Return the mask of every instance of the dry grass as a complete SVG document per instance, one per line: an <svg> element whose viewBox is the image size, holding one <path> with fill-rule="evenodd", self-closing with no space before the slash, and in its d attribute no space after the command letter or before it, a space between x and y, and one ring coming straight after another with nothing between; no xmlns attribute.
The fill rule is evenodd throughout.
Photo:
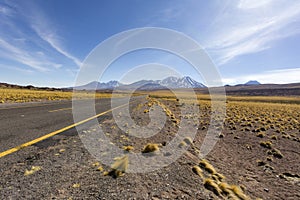
<svg viewBox="0 0 300 200"><path fill-rule="evenodd" d="M159 144L155 144L149 143L143 148L142 153L151 153L159 151Z"/></svg>
<svg viewBox="0 0 300 200"><path fill-rule="evenodd" d="M268 149L272 149L272 142L270 141L261 141L260 144L261 146Z"/></svg>
<svg viewBox="0 0 300 200"><path fill-rule="evenodd" d="M244 200L248 200L249 198L243 191L239 186L234 185L230 185L226 182L223 180L225 180L225 176L220 173L217 173L215 169L213 167L208 161L204 159L200 161L200 166L193 166L192 171L196 174L203 179L204 177L204 186L206 189L211 191L216 195L223 199L233 199L240 200L240 199ZM200 167L203 168L211 174L206 175L203 172Z"/></svg>
<svg viewBox="0 0 300 200"><path fill-rule="evenodd" d="M220 196L220 195L222 191L219 187L214 181L214 180L208 178L204 180L204 187L209 190L213 192L215 195Z"/></svg>
<svg viewBox="0 0 300 200"><path fill-rule="evenodd" d="M115 162L111 165L112 170L108 172L104 172L103 175L108 175L114 178L117 178L124 175L124 174L127 170L128 168L129 160L128 156L124 155L126 156L120 157L115 158ZM102 168L101 172L103 170Z"/></svg>
<svg viewBox="0 0 300 200"><path fill-rule="evenodd" d="M207 160L203 159L202 159L199 164L200 167L205 169L208 173L212 174L216 174L216 170L214 168Z"/></svg>
<svg viewBox="0 0 300 200"><path fill-rule="evenodd" d="M265 132L260 132L256 134L256 136L261 138L265 137Z"/></svg>
<svg viewBox="0 0 300 200"><path fill-rule="evenodd" d="M189 137L187 137L183 139L184 140L180 142L178 146L181 147L185 147L185 146L193 144L193 140Z"/></svg>
<svg viewBox="0 0 300 200"><path fill-rule="evenodd" d="M272 148L272 149L268 151L269 156L270 155L272 155L276 158L280 158L279 159L283 158L283 154L280 152L281 151L275 148Z"/></svg>
<svg viewBox="0 0 300 200"><path fill-rule="evenodd" d="M42 168L39 166L32 166L30 170L27 170L26 168L24 175L26 176L34 174L36 172L41 170Z"/></svg>
<svg viewBox="0 0 300 200"><path fill-rule="evenodd" d="M256 164L267 170L272 171L272 167L268 163L278 158L283 158L282 153L273 146L280 145L282 140L289 139L297 142L300 141L299 136L300 125L299 121L300 115L300 97L237 97L239 96L232 97L228 96L226 104L226 115L223 134L219 135L221 138L225 136L224 141L228 138L234 138L236 143L243 142L242 140L246 137L258 142L250 145L246 146L249 151L257 150L270 155L265 160L260 161ZM198 166L193 166L192 171L203 179L205 179L205 187L218 195L227 199L249 199L244 192L239 186L231 185L225 182L221 173L219 177L215 168L205 160L201 160ZM210 121L212 113L217 111L212 110L210 99L209 95L204 95L198 94L198 103L193 105L199 106L200 112L199 124L198 128L200 133L204 133L211 126ZM151 92L152 97L157 98L163 98L169 101L174 101L174 105L179 105L175 97L172 93L163 91ZM189 92L185 93L181 90L180 103L190 103L188 100ZM172 113L171 109L165 109L166 114L172 119L176 116L180 116L176 112ZM187 142L183 140L180 146L186 146ZM192 116L182 116L190 119ZM245 133L240 133L241 129ZM263 148L259 148L260 144ZM272 164L276 164L275 160ZM262 141L258 138L263 138ZM217 118L213 120L219 120Z"/></svg>
<svg viewBox="0 0 300 200"><path fill-rule="evenodd" d="M194 167L193 165L192 171L200 177L203 178L203 172L201 168L199 166L195 165Z"/></svg>
<svg viewBox="0 0 300 200"><path fill-rule="evenodd" d="M270 103L291 104L300 104L300 98L298 97L289 97L269 96L227 96L226 99L229 102L249 102ZM155 91L148 93L150 92L144 93L150 95L150 97L157 98L162 98L176 101L177 99L173 92L166 90L161 90L159 91ZM177 93L179 98L184 100L189 99L191 95L195 95L193 90L189 90L183 89L185 90L176 90L176 95ZM212 97L208 94L196 94L199 101L200 100L205 101L210 101ZM219 95L214 95L215 100L216 99L223 99L223 97Z"/></svg>
<svg viewBox="0 0 300 200"><path fill-rule="evenodd" d="M181 141L178 146L179 147L181 148L187 146L187 144L183 141Z"/></svg>
<svg viewBox="0 0 300 200"><path fill-rule="evenodd" d="M215 179L215 180L220 182L224 180L225 178L225 176L219 173L216 173L211 176Z"/></svg>
<svg viewBox="0 0 300 200"><path fill-rule="evenodd" d="M134 150L134 147L129 145L130 146L123 146L124 151L130 152L130 151Z"/></svg>
<svg viewBox="0 0 300 200"><path fill-rule="evenodd" d="M231 192L231 186L225 182L222 182L218 184L219 187L222 192L222 194L224 194L226 196L230 194Z"/></svg>
<svg viewBox="0 0 300 200"><path fill-rule="evenodd" d="M232 184L231 189L233 192L239 199L244 200L248 200L249 198L245 195L243 191L239 186L233 185Z"/></svg>
<svg viewBox="0 0 300 200"><path fill-rule="evenodd" d="M278 137L276 135L272 135L271 138L271 139L276 140L278 140Z"/></svg>
<svg viewBox="0 0 300 200"><path fill-rule="evenodd" d="M122 157L116 159L116 160L111 167L112 168L116 170L118 170L122 172L126 172L126 169L127 171L129 161L128 156L124 156Z"/></svg>
<svg viewBox="0 0 300 200"><path fill-rule="evenodd" d="M76 99L80 99L101 98L112 98L112 94L110 93L97 93L82 91L77 91L73 93L72 91L52 91L40 90L20 89L0 88L0 103L9 103L13 102L17 103L30 102L36 101L63 100L70 100L74 97ZM127 95L122 93L115 95L113 96L115 97L121 97Z"/></svg>

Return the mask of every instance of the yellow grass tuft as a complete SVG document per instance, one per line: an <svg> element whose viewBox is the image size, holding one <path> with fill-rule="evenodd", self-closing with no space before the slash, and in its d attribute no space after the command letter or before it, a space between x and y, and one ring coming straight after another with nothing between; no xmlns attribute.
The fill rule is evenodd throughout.
<svg viewBox="0 0 300 200"><path fill-rule="evenodd" d="M221 192L222 192L221 190L215 182L211 179L207 178L208 179L205 179L204 183L204 187L209 190L213 192L215 195L220 196Z"/></svg>
<svg viewBox="0 0 300 200"><path fill-rule="evenodd" d="M93 165L91 166L96 167L100 165L100 163L98 162L96 162L91 164Z"/></svg>
<svg viewBox="0 0 300 200"><path fill-rule="evenodd" d="M109 175L109 172L108 171L104 171L103 174L105 176Z"/></svg>
<svg viewBox="0 0 300 200"><path fill-rule="evenodd" d="M104 170L102 166L100 166L95 170L102 172Z"/></svg>
<svg viewBox="0 0 300 200"><path fill-rule="evenodd" d="M196 174L202 178L203 178L203 173L202 175L203 172L201 168L198 166L196 165L192 167L192 171Z"/></svg>
<svg viewBox="0 0 300 200"><path fill-rule="evenodd" d="M214 173L216 174L213 174L212 178L216 179L215 180L220 182L225 179L225 176L219 173Z"/></svg>
<svg viewBox="0 0 300 200"><path fill-rule="evenodd" d="M26 176L31 175L38 171L42 169L40 166L32 166L30 170L27 170L26 168L24 175Z"/></svg>
<svg viewBox="0 0 300 200"><path fill-rule="evenodd" d="M243 191L239 186L233 185L231 187L232 192L233 191L236 196L242 200L248 200L249 198L245 195Z"/></svg>
<svg viewBox="0 0 300 200"><path fill-rule="evenodd" d="M273 155L275 158L279 158L279 159L283 158L283 154L280 152L281 151L275 148L274 148L269 151L268 152L269 155Z"/></svg>
<svg viewBox="0 0 300 200"><path fill-rule="evenodd" d="M144 148L142 151L142 153L150 153L159 151L159 145L157 144L148 143Z"/></svg>
<svg viewBox="0 0 300 200"><path fill-rule="evenodd" d="M71 186L74 188L79 188L81 185L78 183L76 183Z"/></svg>
<svg viewBox="0 0 300 200"><path fill-rule="evenodd" d="M207 160L203 159L202 159L199 164L199 166L203 168L208 172L212 174L216 174L216 170L214 168Z"/></svg>
<svg viewBox="0 0 300 200"><path fill-rule="evenodd" d="M229 195L231 192L231 186L225 182L222 182L218 184L219 187L222 192L222 194L227 195Z"/></svg>
<svg viewBox="0 0 300 200"><path fill-rule="evenodd" d="M126 171L128 167L129 161L128 156L125 155L125 156L115 159L117 160L112 164L111 168L116 169L114 170L118 170L122 172L126 172Z"/></svg>
<svg viewBox="0 0 300 200"><path fill-rule="evenodd" d="M61 153L65 152L65 149L60 149L59 152Z"/></svg>
<svg viewBox="0 0 300 200"><path fill-rule="evenodd" d="M276 135L272 135L271 138L271 139L276 140L278 139Z"/></svg>
<svg viewBox="0 0 300 200"><path fill-rule="evenodd" d="M130 146L123 146L123 148L124 150L129 152L135 149L133 148L135 147L128 145Z"/></svg>
<svg viewBox="0 0 300 200"><path fill-rule="evenodd" d="M181 141L178 146L179 147L181 148L187 146L187 144L183 141Z"/></svg>
<svg viewBox="0 0 300 200"><path fill-rule="evenodd" d="M124 155L126 156L120 157L118 157L114 159L115 161L112 165L112 167L111 165L112 170L108 172L104 172L103 174L104 176L108 175L114 177L112 178L116 178L125 175L123 174L127 171L129 162L128 156Z"/></svg>
<svg viewBox="0 0 300 200"><path fill-rule="evenodd" d="M260 145L265 148L271 149L272 147L272 142L270 141L264 141L260 142Z"/></svg>
<svg viewBox="0 0 300 200"><path fill-rule="evenodd" d="M194 142L193 141L190 137L186 137L186 139L185 137L183 141L188 145L190 145Z"/></svg>
<svg viewBox="0 0 300 200"><path fill-rule="evenodd" d="M261 138L265 137L265 133L264 132L260 132L256 134L256 136Z"/></svg>

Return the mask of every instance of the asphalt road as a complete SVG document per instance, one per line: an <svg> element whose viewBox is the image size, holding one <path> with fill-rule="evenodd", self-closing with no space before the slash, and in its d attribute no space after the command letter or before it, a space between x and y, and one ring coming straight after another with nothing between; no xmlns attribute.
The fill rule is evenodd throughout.
<svg viewBox="0 0 300 200"><path fill-rule="evenodd" d="M72 112L72 101L63 101L59 102L54 102L32 103L17 104L7 105L0 107L0 152L4 151L35 139L42 136L70 125L74 124ZM111 109L111 103L110 99L97 99L95 103L95 109L97 114ZM93 116L89 113L86 113L86 106L89 102L86 100L80 100L80 108L82 111L82 120Z"/></svg>

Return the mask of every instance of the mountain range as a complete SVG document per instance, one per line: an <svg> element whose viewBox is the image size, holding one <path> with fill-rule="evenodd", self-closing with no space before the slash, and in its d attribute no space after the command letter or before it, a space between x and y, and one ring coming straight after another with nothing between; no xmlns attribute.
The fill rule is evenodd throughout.
<svg viewBox="0 0 300 200"><path fill-rule="evenodd" d="M74 89L79 90L103 90L108 89L108 90L117 88L120 89L128 89L149 90L153 90L171 88L169 89L188 88L206 88L206 86L205 85L194 80L188 76L186 76L181 78L175 77L168 77L162 80L142 80L129 84L123 84L117 81L101 82L94 81L89 83L85 85L75 87Z"/></svg>

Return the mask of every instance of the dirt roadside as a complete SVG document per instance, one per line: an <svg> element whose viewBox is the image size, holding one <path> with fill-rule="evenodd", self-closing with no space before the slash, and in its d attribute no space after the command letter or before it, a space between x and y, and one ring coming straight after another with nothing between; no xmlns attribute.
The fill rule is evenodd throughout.
<svg viewBox="0 0 300 200"><path fill-rule="evenodd" d="M218 195L210 187L205 187L204 179L213 176L203 170L203 179L193 172L193 166L198 165L200 161L197 157L197 152L206 134L208 120L202 120L197 129L197 134L189 151L171 164L158 170L148 173L126 173L122 176L115 178L103 174L111 170L110 166L103 165L90 155L82 143L75 129L66 132L41 143L24 149L1 159L0 166L0 199L7 199L225 199L230 197L222 194ZM211 164L218 173L224 176L227 184L240 186L247 198L252 199L260 198L265 199L300 199L299 164L299 141L282 138L275 141L276 148L280 150L284 156L283 158L274 158L268 160L267 148L262 147L259 142L261 138L257 137L256 133L239 131L242 126L237 123L237 131L232 131L225 121L225 127L216 146L205 159ZM157 135L144 139L136 139L128 133L124 132L117 127L110 113L101 119L101 126L112 143L121 148L129 145L134 147L133 152L140 152L147 143L161 144L161 148L172 139L179 128L175 119L180 119L180 107L176 101L160 100L172 113L162 130ZM141 102L131 105L131 115L137 124L146 125L150 122L148 111L149 107L149 99ZM87 136L94 131L96 127L91 127L81 132Z"/></svg>

